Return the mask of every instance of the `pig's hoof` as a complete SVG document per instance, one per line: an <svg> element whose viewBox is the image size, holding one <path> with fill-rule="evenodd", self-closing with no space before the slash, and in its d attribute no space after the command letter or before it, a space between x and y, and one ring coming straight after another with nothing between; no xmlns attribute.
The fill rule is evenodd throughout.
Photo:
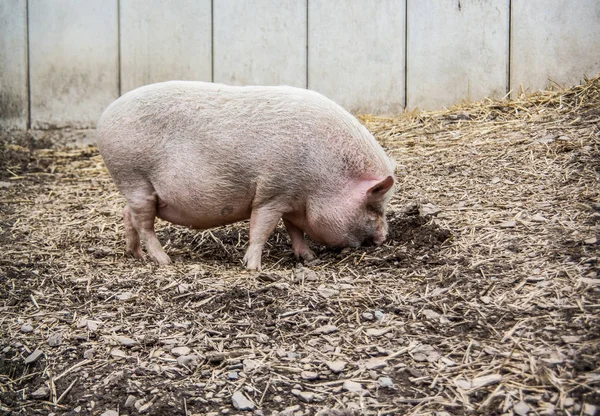
<svg viewBox="0 0 600 416"><path fill-rule="evenodd" d="M251 270L256 270L260 271L261 269L261 258L256 256L248 255L248 252L244 257L244 262L246 269Z"/></svg>
<svg viewBox="0 0 600 416"><path fill-rule="evenodd" d="M139 260L143 259L143 253L140 247L139 247L135 249L128 249L126 250L126 254L131 256Z"/></svg>
<svg viewBox="0 0 600 416"><path fill-rule="evenodd" d="M250 245L245 254L243 259L245 266L246 264L246 269L251 270L256 270L261 271L261 264L262 246L254 245Z"/></svg>
<svg viewBox="0 0 600 416"><path fill-rule="evenodd" d="M307 247L300 250L295 251L295 255L297 259L302 259L306 261L311 261L315 259L316 259L316 255L314 253L310 248Z"/></svg>
<svg viewBox="0 0 600 416"><path fill-rule="evenodd" d="M167 254L163 252L164 253L160 253L152 255L153 260L160 265L166 265L171 264L171 260Z"/></svg>
<svg viewBox="0 0 600 416"><path fill-rule="evenodd" d="M301 253L300 252L300 256L303 260L307 261L311 261L316 259L316 256L312 250L308 249L307 250Z"/></svg>
<svg viewBox="0 0 600 416"><path fill-rule="evenodd" d="M245 262L247 271L248 270L254 270L261 271L261 268L260 259L257 261L253 260L247 261Z"/></svg>

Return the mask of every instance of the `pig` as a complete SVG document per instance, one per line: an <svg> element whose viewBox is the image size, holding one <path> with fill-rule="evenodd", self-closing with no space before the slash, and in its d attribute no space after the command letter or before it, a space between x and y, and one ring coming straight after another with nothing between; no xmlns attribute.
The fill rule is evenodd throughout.
<svg viewBox="0 0 600 416"><path fill-rule="evenodd" d="M334 247L357 247L365 243L383 244L387 234L386 207L395 187L394 163L367 129L354 117L340 106L317 92L286 86L235 86L193 81L170 81L140 87L123 95L108 106L101 116L97 128L97 143L105 164L118 188L127 201L123 214L127 253L143 259L140 237L150 257L160 265L170 261L154 231L155 217L195 229L207 229L249 219L249 243L243 261L247 269L260 271L263 246L282 218L296 257L309 261L316 257L305 239L305 234L316 243Z"/></svg>

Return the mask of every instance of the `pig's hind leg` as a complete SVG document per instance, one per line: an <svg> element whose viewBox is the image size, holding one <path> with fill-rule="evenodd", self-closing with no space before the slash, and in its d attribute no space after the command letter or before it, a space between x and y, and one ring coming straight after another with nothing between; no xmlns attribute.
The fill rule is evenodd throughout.
<svg viewBox="0 0 600 416"><path fill-rule="evenodd" d="M160 264L170 264L171 260L164 250L156 235L154 228L154 224L157 211L158 198L155 192L151 192L127 197L128 203L124 211L127 251L133 254L134 257L139 258L143 257L140 245L140 237L144 242L149 256L155 261Z"/></svg>
<svg viewBox="0 0 600 416"><path fill-rule="evenodd" d="M143 259L143 253L141 247L139 234L135 228L129 205L126 205L123 212L123 216L125 229L126 247L126 252L134 257L138 259Z"/></svg>

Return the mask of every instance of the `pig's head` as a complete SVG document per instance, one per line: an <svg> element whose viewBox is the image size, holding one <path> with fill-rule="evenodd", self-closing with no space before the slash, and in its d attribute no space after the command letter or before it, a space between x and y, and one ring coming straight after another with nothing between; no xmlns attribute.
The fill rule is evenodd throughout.
<svg viewBox="0 0 600 416"><path fill-rule="evenodd" d="M328 246L339 247L358 247L364 244L382 244L386 237L388 229L386 218L386 206L392 195L395 181L392 175L383 178L373 179L363 179L351 182L340 191L328 196L321 195L314 198L308 205L306 221L308 225L306 232L312 240Z"/></svg>

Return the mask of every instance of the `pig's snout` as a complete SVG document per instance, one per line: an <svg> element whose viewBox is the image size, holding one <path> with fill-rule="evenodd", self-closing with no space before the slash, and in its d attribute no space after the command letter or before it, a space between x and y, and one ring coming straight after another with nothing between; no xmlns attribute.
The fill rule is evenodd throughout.
<svg viewBox="0 0 600 416"><path fill-rule="evenodd" d="M375 245L374 240L372 238L368 238L362 241L361 246L368 247Z"/></svg>
<svg viewBox="0 0 600 416"><path fill-rule="evenodd" d="M380 219L380 223L375 232L370 238L375 245L378 246L382 245L385 240L386 240L388 231L388 225L384 217L381 221Z"/></svg>
<svg viewBox="0 0 600 416"><path fill-rule="evenodd" d="M379 234L372 235L365 238L362 242L357 245L361 246L379 246L383 244L383 243L386 239L386 233L377 233Z"/></svg>
<svg viewBox="0 0 600 416"><path fill-rule="evenodd" d="M379 234L381 235L376 235L371 237L366 240L364 244L367 245L374 245L379 246L383 244L383 243L386 239L386 235L384 234Z"/></svg>
<svg viewBox="0 0 600 416"><path fill-rule="evenodd" d="M362 246L381 246L387 238L388 228L384 218L377 218L377 224L372 224L367 225L366 229L362 229L350 236L345 245L355 248Z"/></svg>

